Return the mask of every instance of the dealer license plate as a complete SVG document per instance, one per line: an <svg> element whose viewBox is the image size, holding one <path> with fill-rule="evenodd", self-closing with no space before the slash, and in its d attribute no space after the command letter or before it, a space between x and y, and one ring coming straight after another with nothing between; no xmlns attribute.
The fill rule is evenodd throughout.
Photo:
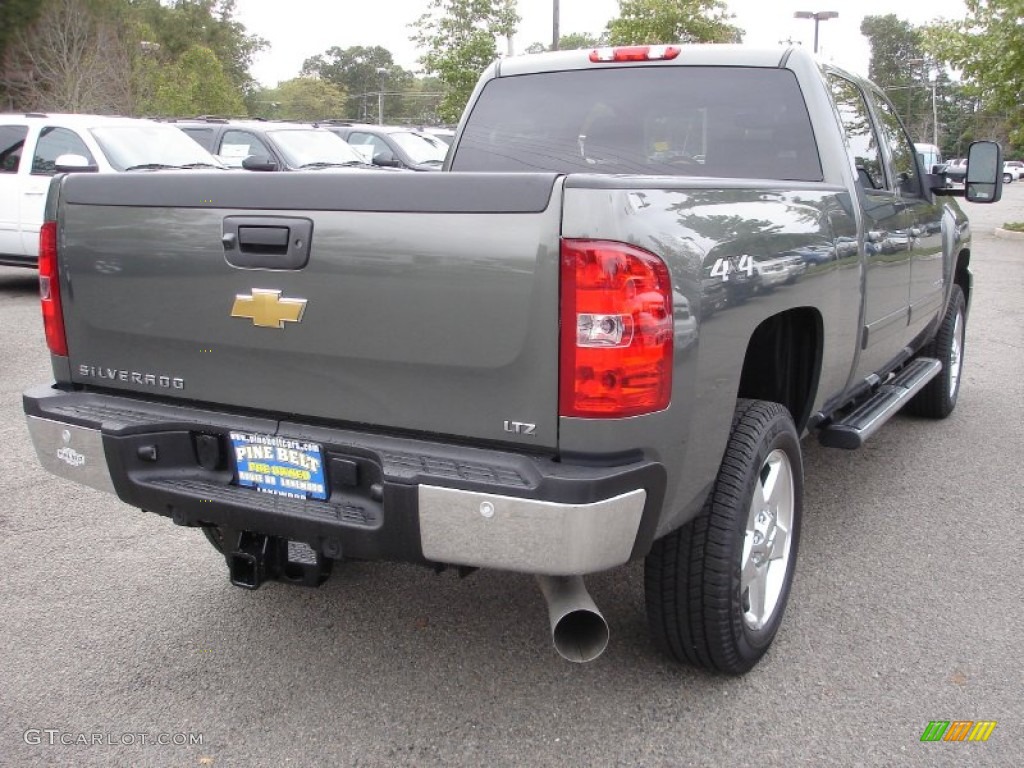
<svg viewBox="0 0 1024 768"><path fill-rule="evenodd" d="M237 482L240 486L251 487L261 492L297 498L324 500L328 497L321 446L317 444L283 437L248 433L230 432L234 452Z"/></svg>

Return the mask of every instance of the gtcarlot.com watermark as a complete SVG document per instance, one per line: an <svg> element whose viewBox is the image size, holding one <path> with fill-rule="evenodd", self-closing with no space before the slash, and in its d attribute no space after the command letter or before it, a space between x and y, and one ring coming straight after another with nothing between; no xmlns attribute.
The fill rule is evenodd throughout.
<svg viewBox="0 0 1024 768"><path fill-rule="evenodd" d="M203 746L203 733L193 733L99 732L74 732L57 729L33 729L23 731L23 739L26 744L32 746L174 746Z"/></svg>

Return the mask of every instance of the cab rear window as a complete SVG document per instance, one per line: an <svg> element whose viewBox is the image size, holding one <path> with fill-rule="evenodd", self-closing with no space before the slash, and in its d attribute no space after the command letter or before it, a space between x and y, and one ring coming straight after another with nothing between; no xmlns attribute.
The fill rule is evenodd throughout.
<svg viewBox="0 0 1024 768"><path fill-rule="evenodd" d="M822 181L822 171L808 113L795 76L790 71L766 68L657 66L577 70L497 78L488 82L469 116L450 169L454 171L530 172L539 171L727 177L809 181Z"/></svg>

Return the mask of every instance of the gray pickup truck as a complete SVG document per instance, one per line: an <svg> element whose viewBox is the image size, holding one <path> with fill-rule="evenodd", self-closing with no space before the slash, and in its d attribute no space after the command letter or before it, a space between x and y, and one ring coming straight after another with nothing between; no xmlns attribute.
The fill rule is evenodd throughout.
<svg viewBox="0 0 1024 768"><path fill-rule="evenodd" d="M275 174L258 180L231 174L66 175L52 181L41 239L41 293L55 381L24 393L24 407L39 459L48 470L204 532L226 559L232 583L254 589L267 579L316 586L344 559L382 559L470 570L490 568L536 575L548 603L555 646L567 659L589 661L605 649L609 629L585 589L583 576L644 558L648 620L654 643L676 659L734 675L750 669L767 650L780 625L794 575L802 514L802 438L814 432L825 445L856 449L899 409L941 419L957 404L971 287L971 232L954 196L992 203L1001 195L1001 153L994 143L972 145L966 188L954 190L921 167L911 142L881 90L795 49L761 51L731 46L652 46L554 53L501 60L482 75L441 174Z"/></svg>

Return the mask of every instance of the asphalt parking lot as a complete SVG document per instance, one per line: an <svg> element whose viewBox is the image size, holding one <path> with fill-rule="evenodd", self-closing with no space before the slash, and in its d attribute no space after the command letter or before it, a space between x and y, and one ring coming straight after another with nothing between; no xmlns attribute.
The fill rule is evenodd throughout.
<svg viewBox="0 0 1024 768"><path fill-rule="evenodd" d="M1024 183L1008 186L1001 204L969 207L974 227L975 294L968 328L964 384L956 412L942 423L899 415L859 453L833 451L806 440L806 511L796 583L782 630L764 662L740 680L717 677L676 665L658 654L647 639L640 563L590 578L590 591L610 622L612 642L603 657L587 666L564 663L550 647L544 602L527 576L482 571L466 579L408 566L349 563L318 591L270 584L253 593L229 586L223 561L197 532L124 506L111 496L62 482L39 469L21 414L20 391L51 378L37 307L35 273L0 267L0 655L0 764L91 766L537 766L1016 765L1024 751L1022 561L1021 449L1024 408L1024 242L994 238L993 228L1006 220L1024 220ZM997 721L987 743L921 743L922 731L933 720ZM202 744L152 744L162 735L171 743L201 737Z"/></svg>

